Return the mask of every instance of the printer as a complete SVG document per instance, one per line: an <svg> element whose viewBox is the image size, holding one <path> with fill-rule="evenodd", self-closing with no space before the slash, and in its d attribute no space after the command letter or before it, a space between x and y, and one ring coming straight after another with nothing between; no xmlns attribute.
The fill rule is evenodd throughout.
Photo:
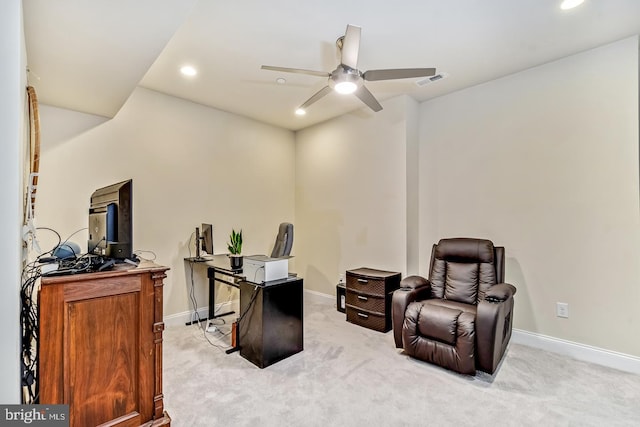
<svg viewBox="0 0 640 427"><path fill-rule="evenodd" d="M247 282L259 284L276 280L285 279L288 277L288 257L277 258L273 258L263 255L254 255L252 256L245 256L243 263L243 274Z"/></svg>

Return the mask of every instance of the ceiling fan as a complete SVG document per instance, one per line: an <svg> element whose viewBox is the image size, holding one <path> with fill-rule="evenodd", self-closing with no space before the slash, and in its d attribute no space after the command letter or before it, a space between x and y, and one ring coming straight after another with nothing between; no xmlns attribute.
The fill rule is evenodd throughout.
<svg viewBox="0 0 640 427"><path fill-rule="evenodd" d="M335 70L329 72L261 65L261 69L284 72L305 74L328 78L328 85L321 89L313 95L296 110L296 114L305 114L306 108L328 94L332 89L341 94L348 94L353 93L364 103L376 113L383 108L373 95L364 85L364 81L376 81L433 76L436 72L435 68L386 69L362 71L358 70L357 66L361 32L361 26L347 25L345 35L337 39L336 44L341 52L341 61Z"/></svg>

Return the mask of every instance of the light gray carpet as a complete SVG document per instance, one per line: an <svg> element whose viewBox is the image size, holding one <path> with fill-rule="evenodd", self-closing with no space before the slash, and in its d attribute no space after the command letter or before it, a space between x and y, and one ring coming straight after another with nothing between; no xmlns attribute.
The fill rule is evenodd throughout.
<svg viewBox="0 0 640 427"><path fill-rule="evenodd" d="M305 293L304 318L304 351L262 370L235 353L226 356L224 351L209 344L197 326L167 328L164 335L164 384L165 406L173 421L171 426L413 426L640 426L640 376L578 361L559 355L512 343L496 375L479 374L475 377L462 376L410 358L394 347L392 333L382 334L346 322L344 314L337 312L330 300ZM218 341L219 333L207 333L215 344L229 345L228 336Z"/></svg>

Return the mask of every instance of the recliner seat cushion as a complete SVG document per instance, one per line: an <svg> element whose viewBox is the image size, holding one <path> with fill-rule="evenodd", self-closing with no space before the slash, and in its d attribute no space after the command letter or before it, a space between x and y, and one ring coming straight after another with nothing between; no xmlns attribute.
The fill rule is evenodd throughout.
<svg viewBox="0 0 640 427"><path fill-rule="evenodd" d="M462 311L470 314L476 317L477 309L477 305L471 304L462 303L443 299L428 299L420 301L423 305L445 307Z"/></svg>
<svg viewBox="0 0 640 427"><path fill-rule="evenodd" d="M419 315L417 328L420 334L429 338L432 338L450 345L455 345L456 341L456 334L458 318L463 311L450 308L438 306L423 306Z"/></svg>
<svg viewBox="0 0 640 427"><path fill-rule="evenodd" d="M475 315L470 312L427 304L423 304L427 301L409 303L406 311L402 331L403 348L408 355L458 372L463 374L474 375L476 371L475 362ZM422 316L429 316L427 312L439 309L445 309L444 319L454 313L458 314L455 329L455 344L450 344L441 340L446 334L441 331L440 333L429 331L430 335L440 335L440 339L424 335L419 331L427 325L420 324ZM448 322L442 322L443 325L449 326Z"/></svg>

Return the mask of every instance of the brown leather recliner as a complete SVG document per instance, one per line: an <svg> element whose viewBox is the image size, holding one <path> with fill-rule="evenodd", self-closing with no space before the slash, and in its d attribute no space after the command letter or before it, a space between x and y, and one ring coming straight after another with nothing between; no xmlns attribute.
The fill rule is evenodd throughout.
<svg viewBox="0 0 640 427"><path fill-rule="evenodd" d="M441 239L433 248L431 258L429 280L419 276L409 276L401 281L400 288L393 293L392 316L395 345L411 356L464 374L475 375L476 369L493 374L503 356L511 335L515 287L504 282L504 247L495 247L490 240L465 238Z"/></svg>

